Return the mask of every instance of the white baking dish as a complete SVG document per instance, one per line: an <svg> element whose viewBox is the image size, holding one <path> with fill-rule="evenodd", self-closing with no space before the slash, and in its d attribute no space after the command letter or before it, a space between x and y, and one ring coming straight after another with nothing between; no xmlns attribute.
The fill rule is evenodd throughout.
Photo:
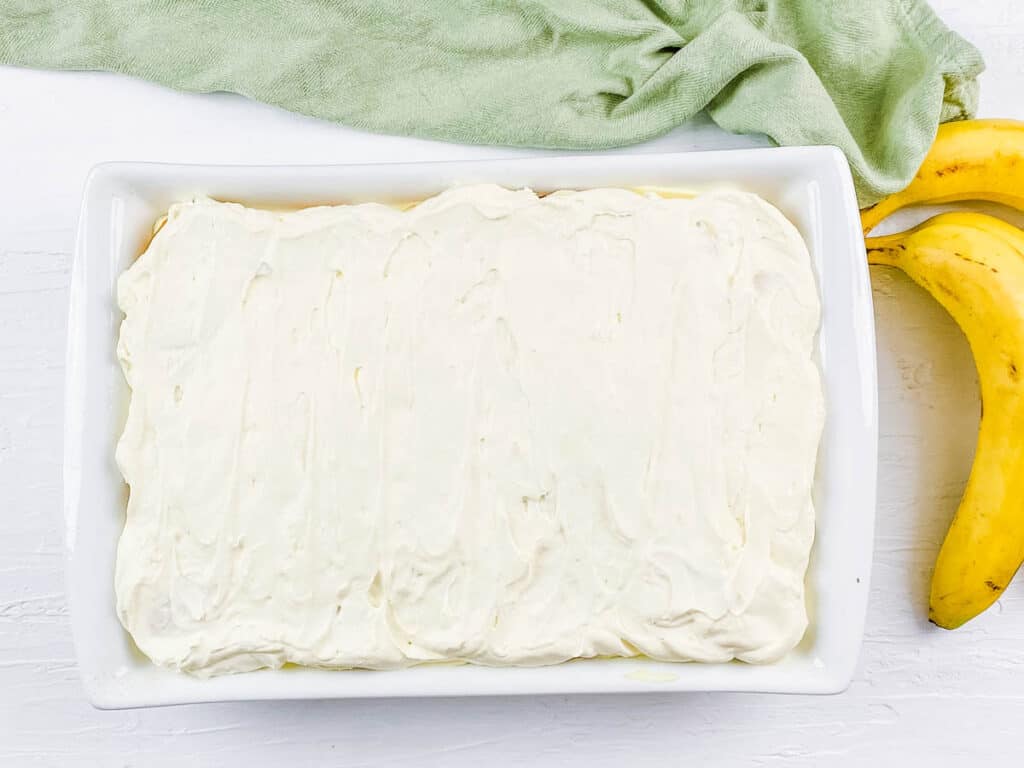
<svg viewBox="0 0 1024 768"><path fill-rule="evenodd" d="M225 700L353 697L651 691L757 691L827 693L843 690L851 679L861 643L868 590L875 505L877 434L876 375L871 293L852 183L845 158L833 148L808 147L677 154L599 155L471 162L295 167L233 167L114 163L95 167L86 184L71 286L67 375L64 478L68 552L68 584L78 662L88 697L97 707L112 708ZM758 193L780 208L795 223L808 243L819 279L824 308L819 349L828 412L816 477L817 534L807 579L810 627L802 643L782 661L773 665L660 663L646 660L583 660L545 668L424 667L384 672L289 669L201 679L155 667L135 649L116 617L113 581L116 544L123 523L127 491L114 463L114 446L123 425L128 394L114 351L121 316L114 299L115 279L145 247L156 219L174 202L199 194L254 206L293 207L355 201L407 201L425 198L455 184L484 181L545 191L567 188L654 186L701 190L729 185Z"/></svg>

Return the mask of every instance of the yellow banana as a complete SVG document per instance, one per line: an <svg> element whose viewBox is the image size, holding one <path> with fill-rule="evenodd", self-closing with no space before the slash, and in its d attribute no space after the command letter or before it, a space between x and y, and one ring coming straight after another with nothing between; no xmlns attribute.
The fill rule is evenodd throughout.
<svg viewBox="0 0 1024 768"><path fill-rule="evenodd" d="M940 215L903 234L867 239L869 263L896 266L923 287L951 313L970 342L981 384L982 414L974 463L964 495L938 556L931 587L930 619L943 628L954 629L983 611L998 598L1024 560L1024 232L996 218L977 213L959 212Z"/></svg>
<svg viewBox="0 0 1024 768"><path fill-rule="evenodd" d="M965 200L982 200L996 202L1024 210L1024 122L1011 120L988 119L951 122L940 126L934 143L914 178L906 188L862 212L862 223L865 235L890 214L906 206L917 204L933 204Z"/></svg>

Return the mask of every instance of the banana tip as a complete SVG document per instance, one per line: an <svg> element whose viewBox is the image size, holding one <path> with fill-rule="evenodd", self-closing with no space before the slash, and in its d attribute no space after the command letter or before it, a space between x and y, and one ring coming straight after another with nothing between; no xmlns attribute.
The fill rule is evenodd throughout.
<svg viewBox="0 0 1024 768"><path fill-rule="evenodd" d="M946 619L937 617L934 611L929 612L928 622L941 629L948 630L953 630L961 626L966 620Z"/></svg>

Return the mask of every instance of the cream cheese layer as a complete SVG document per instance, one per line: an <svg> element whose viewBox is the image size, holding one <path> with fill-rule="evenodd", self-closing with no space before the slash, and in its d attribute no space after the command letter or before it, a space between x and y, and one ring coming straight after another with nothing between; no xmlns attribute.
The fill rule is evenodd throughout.
<svg viewBox="0 0 1024 768"><path fill-rule="evenodd" d="M206 675L293 664L377 669L452 660L488 665L545 665L579 657L644 655L663 660L770 662L796 646L807 627L804 578L815 527L811 493L825 409L814 351L820 311L811 259L797 231L778 211L753 194L722 192L678 200L613 189L538 195L486 185L455 188L405 211L371 203L276 213L202 199L174 206L147 250L119 280L117 299L125 314L117 352L133 396L116 458L131 491L116 567L117 613L141 650L157 664Z"/></svg>

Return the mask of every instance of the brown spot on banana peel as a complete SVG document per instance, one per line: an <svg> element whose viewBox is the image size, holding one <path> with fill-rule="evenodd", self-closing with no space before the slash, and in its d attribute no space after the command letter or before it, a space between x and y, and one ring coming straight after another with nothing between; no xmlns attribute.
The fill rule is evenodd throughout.
<svg viewBox="0 0 1024 768"><path fill-rule="evenodd" d="M991 580L986 580L985 584L988 588L994 592L1000 592L1003 588L1002 586L998 585Z"/></svg>
<svg viewBox="0 0 1024 768"><path fill-rule="evenodd" d="M872 247L867 250L868 264L888 266L897 266L901 258L901 252L906 251L906 246L900 243L895 246L880 246Z"/></svg>
<svg viewBox="0 0 1024 768"><path fill-rule="evenodd" d="M989 265L984 261L972 258L960 252L954 251L952 255L968 263L987 268L993 273L998 274L998 269Z"/></svg>
<svg viewBox="0 0 1024 768"><path fill-rule="evenodd" d="M953 255L956 257L966 262L977 265L982 266L989 266L984 262L977 259L972 258L960 252L953 251Z"/></svg>
<svg viewBox="0 0 1024 768"><path fill-rule="evenodd" d="M942 168L937 169L933 172L935 176L941 178L948 175L960 172L972 167L979 165L978 163L962 162L956 162ZM927 172L923 175L919 174L917 178L926 178Z"/></svg>

